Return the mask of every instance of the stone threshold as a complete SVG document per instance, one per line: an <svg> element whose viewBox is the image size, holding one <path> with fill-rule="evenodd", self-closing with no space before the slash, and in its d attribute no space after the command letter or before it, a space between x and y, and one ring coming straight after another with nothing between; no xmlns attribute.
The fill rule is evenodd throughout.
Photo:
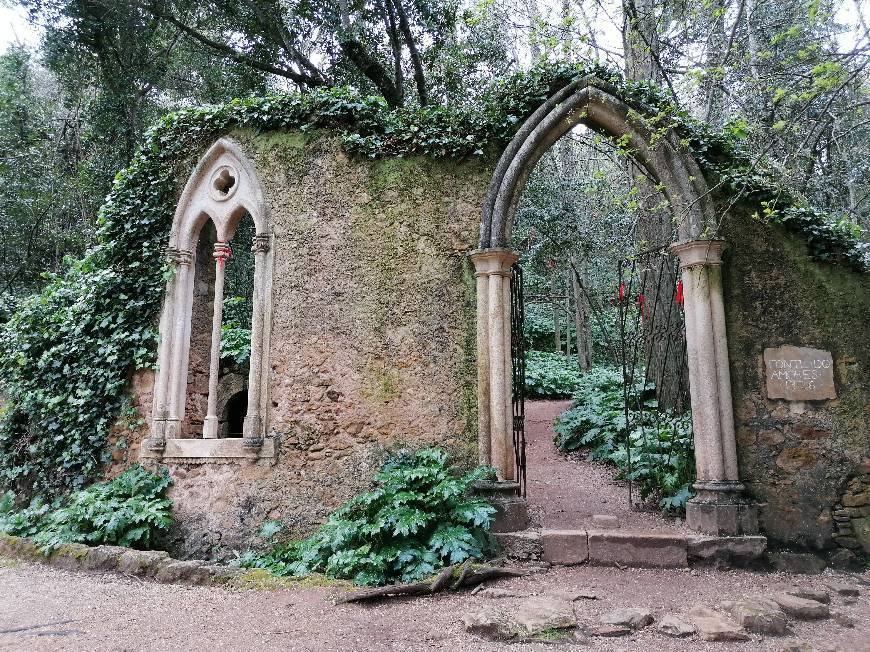
<svg viewBox="0 0 870 652"><path fill-rule="evenodd" d="M299 583L298 579L278 577L262 569L248 569L224 565L204 560L180 560L171 558L166 551L144 551L118 546L103 545L92 546L76 543L65 543L49 554L44 554L34 542L27 538L0 533L0 556L30 562L42 563L56 568L71 571L113 572L168 584L181 584L221 586L249 589L254 588L285 588Z"/></svg>
<svg viewBox="0 0 870 652"><path fill-rule="evenodd" d="M648 568L680 568L692 566L742 567L760 565L767 547L767 537L757 535L749 536L723 537L703 535L688 535L639 531L593 530L543 530L494 533L504 555L511 559L547 562L556 565L587 565Z"/></svg>

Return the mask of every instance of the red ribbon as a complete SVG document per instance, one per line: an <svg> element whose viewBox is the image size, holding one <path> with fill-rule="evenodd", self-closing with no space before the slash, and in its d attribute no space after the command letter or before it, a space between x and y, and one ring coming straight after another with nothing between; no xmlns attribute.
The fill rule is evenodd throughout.
<svg viewBox="0 0 870 652"><path fill-rule="evenodd" d="M620 282L618 293L618 299L621 303L623 301L625 292L625 286L624 282Z"/></svg>
<svg viewBox="0 0 870 652"><path fill-rule="evenodd" d="M644 312L645 298L642 293L637 296L637 303L639 310L641 319L645 318L644 317Z"/></svg>
<svg viewBox="0 0 870 652"><path fill-rule="evenodd" d="M682 306L684 301L683 288L683 281L679 280L676 287L676 295L675 299L677 304Z"/></svg>

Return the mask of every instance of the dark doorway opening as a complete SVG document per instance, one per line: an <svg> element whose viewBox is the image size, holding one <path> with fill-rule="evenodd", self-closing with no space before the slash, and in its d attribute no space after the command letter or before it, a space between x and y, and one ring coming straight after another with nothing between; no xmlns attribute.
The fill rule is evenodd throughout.
<svg viewBox="0 0 870 652"><path fill-rule="evenodd" d="M247 410L248 396L247 388L231 396L227 403L226 413L227 415L227 438L241 438L243 435L243 426Z"/></svg>

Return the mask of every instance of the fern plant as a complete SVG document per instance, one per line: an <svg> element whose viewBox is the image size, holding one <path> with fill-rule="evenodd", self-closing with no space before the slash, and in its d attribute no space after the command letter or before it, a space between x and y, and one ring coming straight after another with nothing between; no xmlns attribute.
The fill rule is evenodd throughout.
<svg viewBox="0 0 870 652"><path fill-rule="evenodd" d="M563 451L586 450L588 459L608 462L617 468L616 479L631 481L637 487L643 500L654 497L663 511L676 513L684 511L686 502L692 497L691 486L695 476L691 413L675 414L659 411L652 384L643 380L643 375L628 388L628 403L631 409L625 410L626 396L620 369L597 366L583 376L574 395L574 406L560 416L554 426L556 446Z"/></svg>
<svg viewBox="0 0 870 652"><path fill-rule="evenodd" d="M281 545L263 556L250 552L240 556L238 563L246 567L265 568L278 575L301 576L320 572L331 578L352 580L355 584L370 585L416 581L431 574L440 567L483 556L488 547L488 532L495 510L482 499L469 496L473 482L491 477L492 470L482 466L461 477L454 475L445 452L438 449L425 449L412 454L402 454L389 461L375 477L376 486L339 507L310 538Z"/></svg>
<svg viewBox="0 0 870 652"><path fill-rule="evenodd" d="M149 547L157 534L166 530L171 523L171 502L165 495L172 482L166 470L156 475L135 464L111 481L96 483L85 489L72 493L66 501L57 501L49 506L37 496L25 510L15 511L13 495L8 491L0 502L0 531L13 535L32 537L42 550L47 553L66 543L77 542L91 545L108 544L144 549Z"/></svg>

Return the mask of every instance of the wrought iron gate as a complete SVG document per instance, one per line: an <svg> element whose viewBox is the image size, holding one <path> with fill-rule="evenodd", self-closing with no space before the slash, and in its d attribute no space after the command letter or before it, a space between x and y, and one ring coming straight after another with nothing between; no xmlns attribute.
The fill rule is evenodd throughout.
<svg viewBox="0 0 870 652"><path fill-rule="evenodd" d="M634 503L632 494L633 482L646 475L666 472L676 452L691 451L692 441L684 315L682 309L682 286L678 261L661 249L654 249L618 262L617 321L612 340L614 359L623 374L623 413L625 437L621 445L626 457L629 502ZM683 484L695 468L692 463L681 476L670 471L674 482ZM637 461L632 459L633 453L639 453Z"/></svg>
<svg viewBox="0 0 870 652"><path fill-rule="evenodd" d="M605 293L591 291L577 274L579 287L598 335L597 345L621 375L623 399L621 429L623 433L618 441L619 453L625 456L628 470L622 477L627 481L629 502L634 504L633 485L646 474L665 473L662 469L670 468L674 483L690 485L694 466L692 455L688 456L690 463L682 473L674 473L671 462L675 461L677 452L692 451L692 438L684 318L682 308L682 286L678 261L662 247L637 254L614 264L618 285ZM517 263L512 269L510 286L511 314L512 396L513 438L517 478L522 496L526 491L526 449L524 425L525 367L523 272Z"/></svg>
<svg viewBox="0 0 870 652"><path fill-rule="evenodd" d="M524 424L525 420L525 346L523 326L524 322L523 273L521 266L517 263L512 266L510 282L510 295L512 382L512 420L513 440L516 468L516 478L519 485L519 492L521 496L526 496L526 448Z"/></svg>

